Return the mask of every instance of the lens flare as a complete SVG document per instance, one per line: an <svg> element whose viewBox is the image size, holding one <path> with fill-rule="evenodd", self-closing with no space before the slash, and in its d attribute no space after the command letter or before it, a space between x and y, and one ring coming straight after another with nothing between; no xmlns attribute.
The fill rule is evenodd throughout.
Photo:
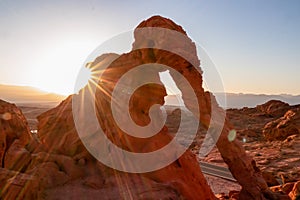
<svg viewBox="0 0 300 200"><path fill-rule="evenodd" d="M228 135L227 138L228 136L228 141L232 142L233 141L235 140L236 136L236 130L232 129L234 130L229 131Z"/></svg>

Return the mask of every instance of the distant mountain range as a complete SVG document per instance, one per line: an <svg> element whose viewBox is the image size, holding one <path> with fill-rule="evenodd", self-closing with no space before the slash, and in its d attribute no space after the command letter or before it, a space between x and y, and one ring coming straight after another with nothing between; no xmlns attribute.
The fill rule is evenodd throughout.
<svg viewBox="0 0 300 200"><path fill-rule="evenodd" d="M231 93L226 93L226 99L227 105L223 105L220 103L221 106L227 108L233 108L254 107L261 104L262 104L270 100L279 100L287 103L291 105L293 105L300 104L300 95L294 96L295 95L284 94L276 95L256 94L245 94L241 93L237 94ZM220 99L223 94L224 97L224 94L220 93L216 93L215 95L217 99Z"/></svg>
<svg viewBox="0 0 300 200"><path fill-rule="evenodd" d="M295 96L286 94L276 95L254 94L245 94L241 93L237 94L233 93L214 93L220 106L224 108L233 108L254 107L257 105L262 104L270 100L280 100L287 103L291 105L300 104L300 95ZM51 93L45 92L33 87L24 86L0 85L0 99L6 100L6 101L18 104L29 103L56 103L63 100L67 97L62 95ZM166 105L174 105L178 106L179 104L177 100L175 95L169 95L166 99ZM225 104L224 97L226 94L226 102Z"/></svg>
<svg viewBox="0 0 300 200"><path fill-rule="evenodd" d="M0 85L0 99L13 103L19 104L26 103L54 103L59 102L66 98L65 96L57 94L45 92L33 87L23 86L2 85Z"/></svg>
<svg viewBox="0 0 300 200"><path fill-rule="evenodd" d="M259 105L264 103L270 100L279 100L287 103L291 105L293 105L300 104L300 95L295 96L295 95L284 94L278 95L255 94L245 94L241 93L237 94L233 93L217 93L213 94L215 95L220 106L224 108L235 108L252 107L256 107L256 105ZM169 95L166 99L166 104L171 105L179 105L175 95ZM226 97L226 102L225 104L224 97L225 95Z"/></svg>

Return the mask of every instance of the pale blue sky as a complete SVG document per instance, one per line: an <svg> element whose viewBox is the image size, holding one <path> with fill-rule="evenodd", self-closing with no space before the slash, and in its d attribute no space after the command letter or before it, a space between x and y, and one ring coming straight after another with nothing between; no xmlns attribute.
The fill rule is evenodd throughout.
<svg viewBox="0 0 300 200"><path fill-rule="evenodd" d="M179 1L174 0L160 1L99 1L93 0L79 1L55 0L49 1L19 0L0 0L0 84L28 85L37 87L49 91L67 94L72 92L76 76L85 59L100 44L113 36L132 29L142 20L157 14L170 18L183 27L191 38L205 49L217 67L222 77L225 89L228 92L279 94L283 93L300 94L300 1L294 0L268 0L262 1L258 0L200 1Z"/></svg>

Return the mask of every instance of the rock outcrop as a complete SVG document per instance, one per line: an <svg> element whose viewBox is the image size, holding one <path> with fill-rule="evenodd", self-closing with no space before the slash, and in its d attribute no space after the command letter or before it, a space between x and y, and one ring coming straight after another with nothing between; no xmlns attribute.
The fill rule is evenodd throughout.
<svg viewBox="0 0 300 200"><path fill-rule="evenodd" d="M152 53L150 49L140 49L144 42L148 42L150 39L144 38L144 34L140 34L136 30L135 41L133 45L134 50L129 53L121 55L111 63L101 76L96 94L96 104L99 123L109 139L118 146L130 152L141 153L153 152L165 146L173 139L165 126L155 135L146 139L134 137L121 130L115 120L110 106L112 101L120 101L112 98L113 91L119 79L128 71L140 65L150 63L158 63L170 66L176 64L178 68L185 70L190 64L180 57L164 50L155 49ZM213 199L214 196L201 172L199 165L195 157L191 152L187 151L179 158L174 162L163 168L155 171L142 174L144 177L164 183L168 183L187 199ZM150 122L149 109L152 105L157 104L163 105L166 92L164 87L158 84L147 84L140 87L131 95L129 103L129 111L131 116L135 123L141 126L145 126ZM157 70L152 70L150 65L148 70L134 72L126 80L126 85L132 86L137 85L145 79L160 82L160 78ZM137 27L140 28L144 23L150 27L157 26L162 23L166 27L176 27L172 21L159 17L154 17L142 23ZM188 46L195 54L195 47L191 41L187 44L179 44L181 49L185 50L184 46ZM154 124L161 121L161 113L157 110L154 118ZM168 152L171 156L175 157L177 153L176 148ZM167 155L161 155L156 158L159 163L161 158L168 157ZM165 33L162 31L155 37L162 37ZM205 98L204 91L200 93L201 98ZM201 83L202 81L201 76L196 79ZM159 40L164 44L165 37ZM95 61L91 66L98 65ZM151 34L151 29L146 34ZM155 46L155 40L151 40L153 43ZM193 60L199 63L198 59ZM124 90L131 89L125 87Z"/></svg>
<svg viewBox="0 0 300 200"><path fill-rule="evenodd" d="M275 140L285 140L288 136L295 135L299 135L300 131L300 109L298 108L299 109L291 110L287 111L284 115L284 116L280 118L270 122L266 124L262 132L266 140L270 140L268 141Z"/></svg>
<svg viewBox="0 0 300 200"><path fill-rule="evenodd" d="M268 140L270 141L280 139L280 135L275 135L281 131L278 130L288 131L282 135L281 140L283 140L290 135L297 134L296 128L300 126L296 116L291 116L293 112L297 113L299 112L300 106L297 105L291 106L289 104L276 100L272 100L257 106L253 108L249 108L245 107L241 109L228 109L226 113L231 122L234 126L238 133L237 135L238 139L242 140L243 138L247 141ZM293 126L289 126L290 130L284 128L287 124L291 124ZM280 127L275 128L278 124Z"/></svg>
<svg viewBox="0 0 300 200"><path fill-rule="evenodd" d="M57 107L50 110L38 116L38 134L39 138L45 151L49 153L53 153L72 157L80 153L86 152L86 150L77 134L72 113L72 96L70 96L60 103Z"/></svg>
<svg viewBox="0 0 300 200"><path fill-rule="evenodd" d="M22 170L24 162L28 162L29 152L25 149L25 145L29 143L31 137L27 122L25 118L20 109L16 107L16 105L0 100L0 163L1 167L13 170Z"/></svg>
<svg viewBox="0 0 300 200"><path fill-rule="evenodd" d="M283 116L285 112L286 112L290 109L290 105L284 102L277 100L272 100L265 103L266 104L259 105L255 108L258 108L256 109L272 117L279 117Z"/></svg>
<svg viewBox="0 0 300 200"><path fill-rule="evenodd" d="M298 182L292 182L282 185L271 187L271 190L274 191L280 192L282 194L288 194L289 198L288 196L287 200L298 200L300 197L300 181L296 181Z"/></svg>
<svg viewBox="0 0 300 200"><path fill-rule="evenodd" d="M153 36L150 36L152 31L150 29L148 33L140 35L138 31L135 34L135 41L133 45L133 49L138 49L147 43L151 43L152 49L139 49L135 56L142 58L144 64L148 62L162 64L173 68L187 79L194 90L198 100L198 104L191 100L189 93L185 93L186 85L182 82L180 78L174 71L170 71L170 74L173 78L177 86L182 92L182 97L187 108L197 116L204 127L208 128L213 122L213 126L218 127L223 127L221 135L217 142L217 146L223 158L233 175L243 187L240 197L242 199L255 199L276 198L268 188L266 183L259 169L257 168L254 160L246 154L240 143L236 140L232 141L232 142L228 140L228 134L233 128L233 127L226 118L224 124L222 120L216 119L212 122L210 122L212 115L212 109L219 110L219 115L224 115L224 112L218 106L213 96L209 92L205 92L202 86L202 76L201 71L199 68L199 61L196 52L196 48L193 42L188 39L183 42L176 37L164 33L163 30L160 34L154 35L160 40L153 40ZM158 16L149 19L141 23L137 28L148 27L161 27L161 23L166 20ZM170 24L167 28L186 34L179 26L175 27L173 22L167 22ZM170 45L174 49L180 49L180 53L187 59L177 55L177 51L173 52L161 50L170 48ZM200 112L200 117L198 116L196 111L198 108ZM163 27L166 28L166 22Z"/></svg>
<svg viewBox="0 0 300 200"><path fill-rule="evenodd" d="M296 200L300 198L300 181L299 181L295 183L292 190L289 194L289 195L291 199L292 200Z"/></svg>
<svg viewBox="0 0 300 200"><path fill-rule="evenodd" d="M39 116L39 135L40 140L30 139L26 140L26 144L21 145L23 148L25 145L29 153L29 163L19 162L23 165L22 173L16 169L12 170L3 168L0 169L0 192L1 199L74 199L84 197L88 199L119 199L181 199L186 196L170 183L152 179L138 174L131 174L119 172L109 168L98 162L88 152L80 141L74 125L72 111L72 95L57 107L46 112ZM14 161L18 160L15 155L10 155L8 158ZM27 130L26 121L20 120L24 125L25 130ZM169 174L164 174L167 180ZM187 160L187 163L192 160Z"/></svg>

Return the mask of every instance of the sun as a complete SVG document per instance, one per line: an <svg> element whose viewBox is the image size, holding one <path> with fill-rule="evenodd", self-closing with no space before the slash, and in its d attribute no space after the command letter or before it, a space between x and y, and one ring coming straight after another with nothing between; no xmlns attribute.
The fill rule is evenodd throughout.
<svg viewBox="0 0 300 200"><path fill-rule="evenodd" d="M85 67L86 59L90 53L94 48L94 44L87 42L83 39L82 40L69 38L69 40L59 41L56 43L45 46L42 52L40 52L38 57L32 63L29 69L31 78L32 85L41 89L48 92L60 94L65 95L69 95L75 93L80 89L86 85L91 77L91 71Z"/></svg>

